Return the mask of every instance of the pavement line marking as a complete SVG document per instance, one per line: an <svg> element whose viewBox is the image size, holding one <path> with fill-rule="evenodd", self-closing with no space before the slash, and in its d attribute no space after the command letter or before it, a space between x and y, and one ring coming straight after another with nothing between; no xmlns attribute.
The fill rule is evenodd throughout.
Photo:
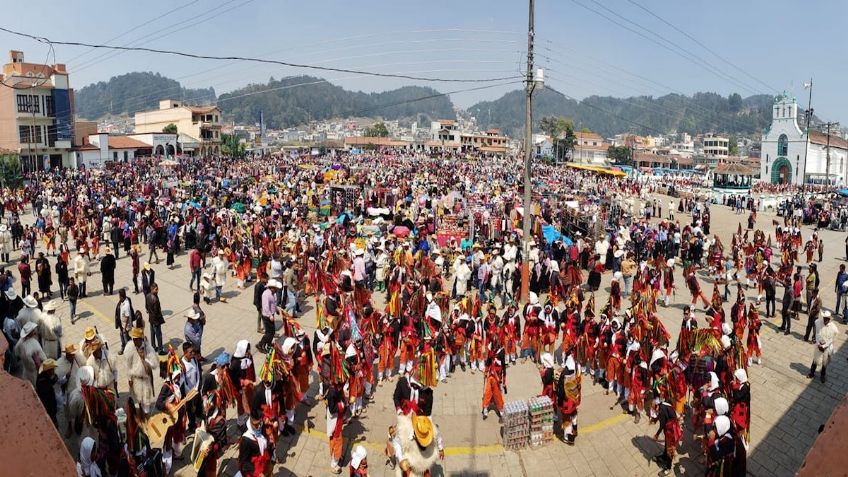
<svg viewBox="0 0 848 477"><path fill-rule="evenodd" d="M114 319L110 319L104 314L98 310L98 309L84 301L77 301L85 308L103 321L108 324L114 324Z"/></svg>
<svg viewBox="0 0 848 477"><path fill-rule="evenodd" d="M446 447L444 450L446 456L460 456L473 455L500 454L505 450L502 444L493 444L491 445ZM621 414L606 419L579 429L580 434L587 434L608 428L632 418L629 415ZM385 449L385 443L378 443L363 441L355 441L353 445L361 445L369 449L381 451ZM302 435L323 439L327 439L327 434L314 428L306 432L302 432ZM304 426L296 426L302 429Z"/></svg>

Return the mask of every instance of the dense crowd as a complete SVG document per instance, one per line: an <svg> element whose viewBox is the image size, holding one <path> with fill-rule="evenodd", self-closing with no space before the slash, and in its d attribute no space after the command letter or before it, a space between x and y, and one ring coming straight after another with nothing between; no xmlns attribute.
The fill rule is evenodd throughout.
<svg viewBox="0 0 848 477"><path fill-rule="evenodd" d="M470 161L448 158L416 158L388 153L350 156L183 159L170 166L153 159L113 165L102 171L63 171L35 173L24 190L5 192L0 214L0 258L10 264L0 279L3 332L12 346L7 364L32 383L51 417L66 437L81 439L78 470L81 477L169 474L189 438L201 451L193 458L200 475L216 475L219 457L229 445L238 445L238 468L242 476L270 475L279 438L302 431L296 408L319 405L306 394L312 385L326 410L330 470L339 474L346 460L351 475L367 475L367 452L359 445L344 457L343 428L364 413L379 387L393 382L397 419L385 448L387 463L401 475L426 475L443 453L443 441L432 415L434 387L460 373L482 373L485 379L480 418L503 411L507 377L517 360L531 360L539 367L541 392L556 404L559 438L575 446L583 384L602 386L609 400L638 421L644 416L657 424L665 449L655 460L666 472L671 470L685 428L700 440L707 475L744 475L751 413L748 367L762 360L760 306L765 301L765 316L775 316L777 287L785 289L780 308L785 332L806 305L806 337L819 345L810 374L825 380L835 329L817 294L820 282L812 256L824 248L816 235L802 244L798 223L787 213L773 236L756 227L756 209L751 203L747 229L719 233L709 230L712 204L695 198L652 199L660 184L544 165L534 165L533 208L524 211L520 174L509 160ZM118 285L114 322L122 340L115 353L95 327L88 328L81 343L66 344L56 310L67 300L73 324L77 302L92 293L91 274L97 266L104 295L114 294L117 263L131 268L131 283ZM230 279L253 297L261 339L251 344L252 330L231 330L239 338L232 350L209 360L202 354L208 307L227 300L222 292ZM189 288L194 293L181 347L166 346L162 332L163 316L155 270L162 254L168 267L187 254ZM678 288L692 295L681 319L679 338L674 343L656 311L679 300ZM314 303L317 327L310 337L301 319L306 303ZM118 398L118 359L125 360L129 393ZM525 212L533 216L532 236L525 251L520 226ZM529 267L528 300L521 301L521 268ZM610 283L609 299L595 303L602 281ZM240 430L236 444L226 434L233 425ZM806 276L801 272L801 252L810 266ZM164 428L152 416L168 416Z"/></svg>

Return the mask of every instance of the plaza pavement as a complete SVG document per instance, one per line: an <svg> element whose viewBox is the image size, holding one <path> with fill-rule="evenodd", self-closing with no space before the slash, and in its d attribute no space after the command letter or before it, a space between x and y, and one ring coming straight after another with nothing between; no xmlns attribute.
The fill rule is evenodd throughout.
<svg viewBox="0 0 848 477"><path fill-rule="evenodd" d="M650 458L661 452L661 445L650 439L657 427L644 418L637 424L613 405L613 396L605 396L601 388L584 379L582 403L579 412L579 435L574 448L555 441L541 448L506 452L500 444L499 425L493 413L485 422L480 417L483 375L459 372L435 389L434 420L440 427L446 448L446 458L433 475L462 476L608 476L651 476L660 471ZM828 371L828 384L805 379L812 356L812 345L801 342L806 317L803 313L788 337L775 331L781 319L765 319L761 334L764 358L762 364L749 367L752 396L751 441L747 459L750 476L792 475L797 471L819 428L848 389L844 326L839 323L840 333L835 344L838 351ZM232 352L237 340L245 338L255 344L261 336L256 330L256 312L252 304L252 287L239 292L232 277L226 284L227 302L203 306L208 318L203 340L203 355L213 358L222 351ZM274 475L318 476L331 475L323 403L308 408L302 405L298 409L298 422L308 422L308 429L283 440L278 447ZM346 465L351 446L360 443L369 450L369 476L395 475L384 464L382 451L388 426L393 422L392 382L377 389L375 403L369 405L367 414L345 426L346 446L344 461ZM116 354L120 343L113 319L117 296L102 296L98 262L93 262L88 288L90 297L78 303L78 321L72 326L67 319L67 304L57 312L63 316L64 343L79 342L86 326L96 326ZM173 271L164 266L164 253L162 262L154 266L166 322L162 329L166 340L176 347L183 342L184 313L192 304L186 253L179 256ZM819 265L823 305L830 309L835 303L833 281L839 265L844 262L844 233L820 231L825 244L824 262ZM533 363L526 363L508 368L506 401L536 396L541 390L540 378ZM687 425L674 472L679 475L703 475L700 446L693 442L691 428ZM678 265L676 298L670 307L658 310L675 343L683 308L690 300ZM739 222L745 222L747 215L735 215L724 206L713 206L713 229L726 245ZM116 287L130 286L130 260L121 252L116 273ZM219 461L223 475L235 475L237 449L232 446ZM307 299L306 314L298 319L311 335L315 325L314 299ZM175 463L175 476L196 475L188 460L190 441L184 453L185 461ZM123 357L117 355L121 400L128 391ZM607 273L596 299L598 309L606 302L611 274ZM760 214L759 226L773 237L772 214ZM129 293L137 310L144 310L143 296ZM71 455L77 458L79 439L68 442ZM713 286L704 277L700 278L708 296ZM236 441L235 426L231 425L231 443ZM264 355L256 354L257 372ZM698 311L699 322L704 327L703 310ZM805 241L812 231L806 227L803 232ZM688 220L683 214L676 214L678 220ZM31 222L33 216L27 214L23 221ZM317 386L313 386L309 394L314 396ZM162 382L156 377L157 392ZM778 308L782 292L778 288ZM233 409L227 415L234 421Z"/></svg>

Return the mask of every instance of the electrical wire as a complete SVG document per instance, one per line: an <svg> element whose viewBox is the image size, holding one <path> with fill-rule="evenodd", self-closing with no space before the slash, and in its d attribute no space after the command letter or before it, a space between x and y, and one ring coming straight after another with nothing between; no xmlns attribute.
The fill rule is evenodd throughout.
<svg viewBox="0 0 848 477"><path fill-rule="evenodd" d="M132 32L137 30L140 28L167 16L196 3L201 0L194 0L190 2L172 9L156 17L146 21L104 42L105 43L109 43L125 36ZM71 64L77 59L90 53L95 49L90 49L66 61L66 63Z"/></svg>
<svg viewBox="0 0 848 477"><path fill-rule="evenodd" d="M514 76L510 77L474 79L459 79L422 77L411 75L379 73L352 69L331 67L289 62L262 58L238 56L225 56L205 55L169 50L140 47L122 47L81 42L53 40L46 38L1 27L0 30L17 36L29 38L41 42L57 45L78 46L114 50L144 52L198 59L222 61L238 61L271 64L295 68L358 74L376 77L406 79L420 81L455 83L491 83L514 79Z"/></svg>
<svg viewBox="0 0 848 477"><path fill-rule="evenodd" d="M627 22L634 25L663 40L659 41L613 18L606 14L576 0L570 0L574 3L581 7L602 17L618 26L627 30L673 53L683 58L701 68L752 93L756 94L760 93L757 89L753 88L725 73L721 72L721 70L705 60L688 52L675 43L671 41L611 10L598 2L594 0L590 0L605 10Z"/></svg>
<svg viewBox="0 0 848 477"><path fill-rule="evenodd" d="M731 66L735 69L768 89L772 91L776 92L779 90L755 77L742 68L723 57L718 53L694 37L671 22L665 19L634 0L627 0L627 1L673 29L686 37L713 55L717 58Z"/></svg>

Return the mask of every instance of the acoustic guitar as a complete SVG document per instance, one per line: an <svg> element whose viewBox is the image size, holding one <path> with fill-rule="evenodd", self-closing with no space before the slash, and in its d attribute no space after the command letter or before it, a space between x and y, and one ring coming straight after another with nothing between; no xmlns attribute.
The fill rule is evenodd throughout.
<svg viewBox="0 0 848 477"><path fill-rule="evenodd" d="M181 400L171 412L160 412L147 419L146 426L146 431L151 448L160 448L164 445L165 436L168 430L176 423L178 411L198 394L198 389L191 389Z"/></svg>

